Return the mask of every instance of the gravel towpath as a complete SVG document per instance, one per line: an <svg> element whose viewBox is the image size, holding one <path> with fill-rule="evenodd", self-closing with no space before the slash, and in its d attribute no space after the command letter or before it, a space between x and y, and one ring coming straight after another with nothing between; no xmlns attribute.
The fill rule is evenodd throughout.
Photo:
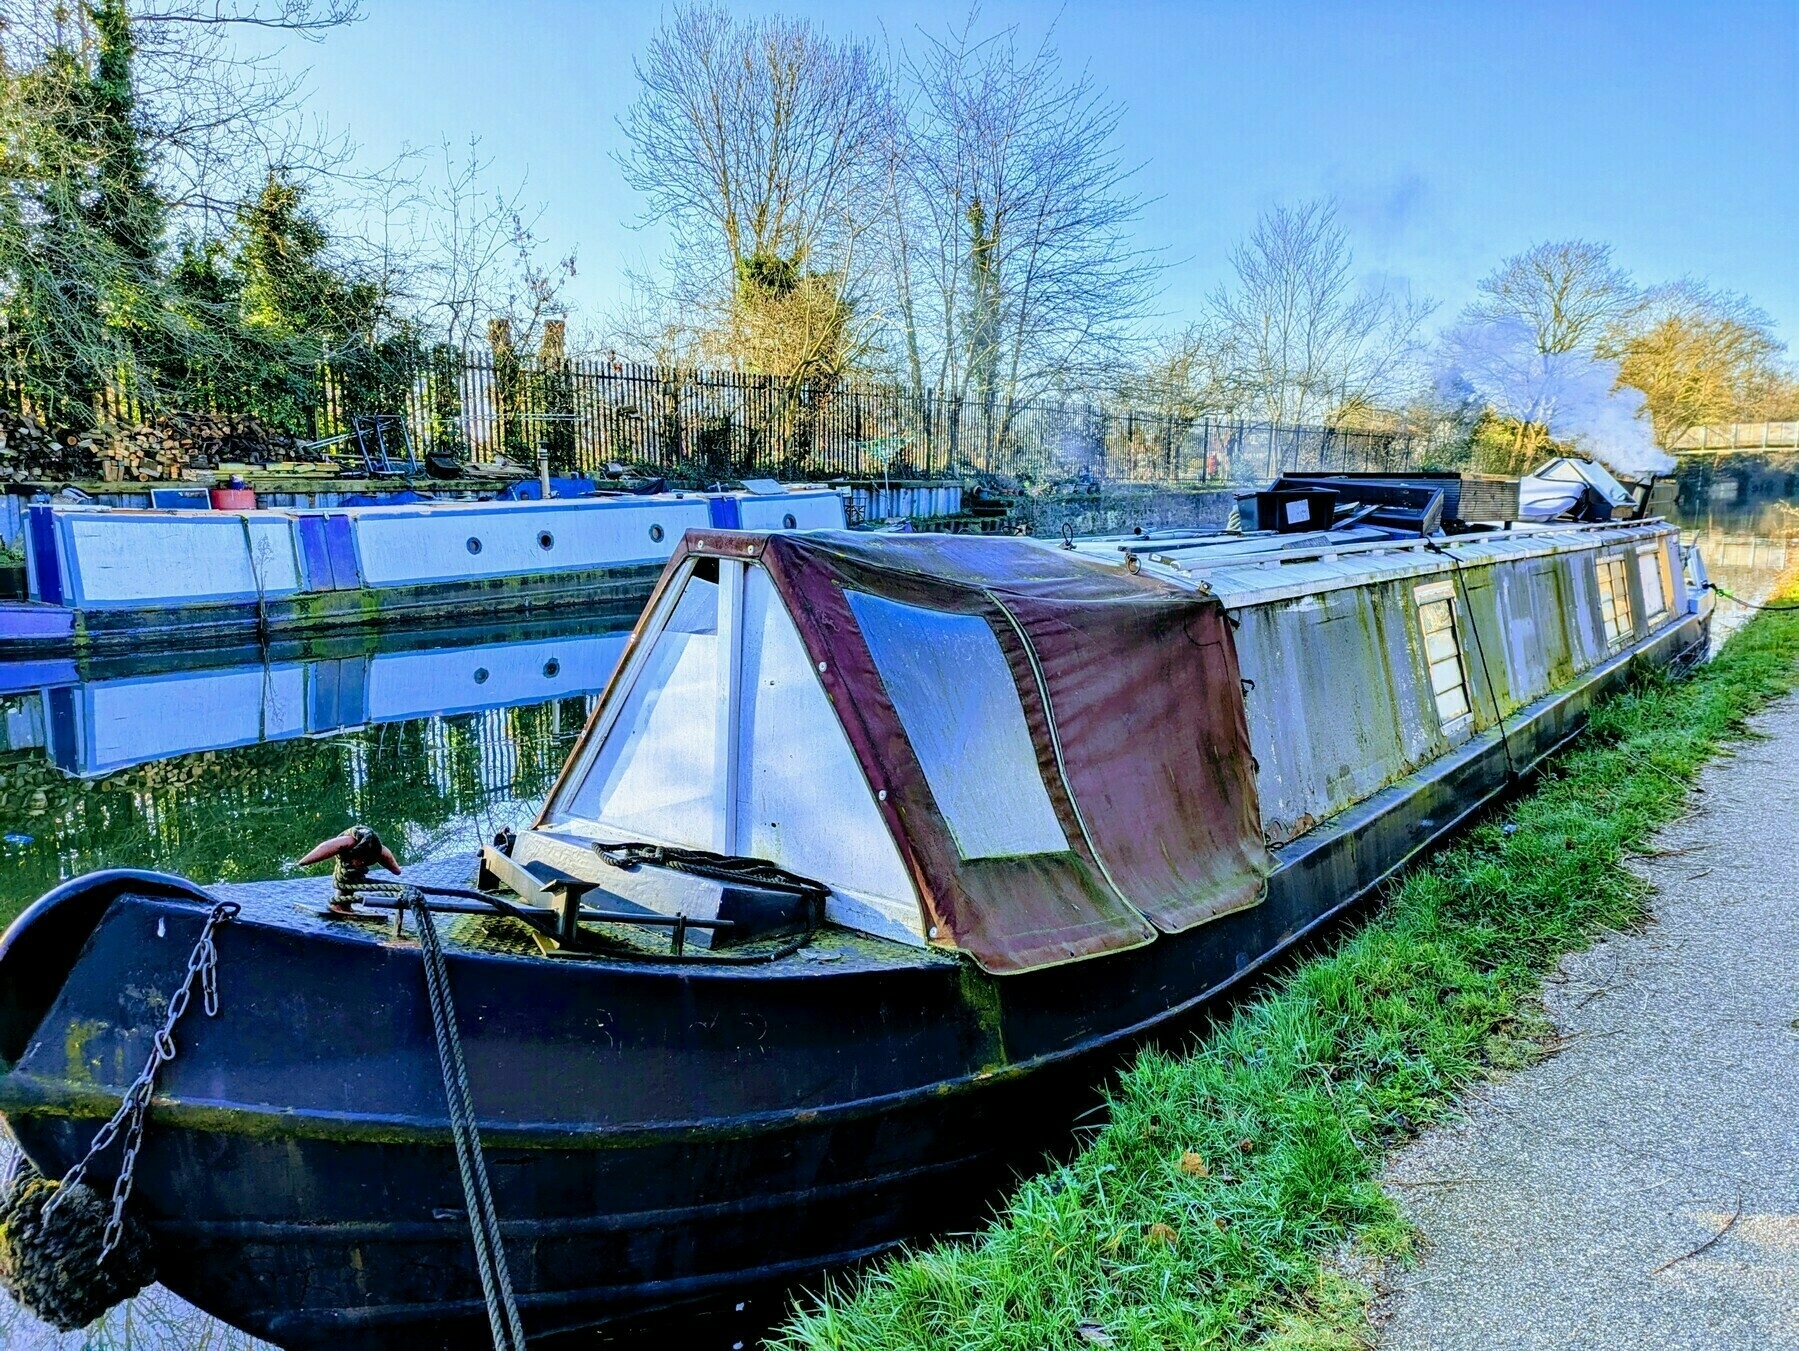
<svg viewBox="0 0 1799 1351"><path fill-rule="evenodd" d="M1385 1181L1426 1240L1421 1262L1393 1274L1381 1346L1391 1351L1521 1348L1660 1348L1723 1351L1799 1348L1799 700L1787 700L1756 722L1764 736L1704 770L1691 814L1665 831L1645 869L1658 888L1653 924L1568 959L1550 985L1545 1002L1564 1039L1558 1054L1478 1094L1463 1121L1423 1136L1393 1160Z"/></svg>

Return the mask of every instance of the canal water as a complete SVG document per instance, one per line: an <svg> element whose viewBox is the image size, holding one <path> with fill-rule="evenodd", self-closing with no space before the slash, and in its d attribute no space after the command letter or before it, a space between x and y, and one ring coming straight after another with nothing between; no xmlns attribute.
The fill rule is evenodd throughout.
<svg viewBox="0 0 1799 1351"><path fill-rule="evenodd" d="M499 829L525 823L543 797L624 647L626 631L535 630L433 634L429 646L400 641L213 665L177 661L0 666L0 923L64 878L102 867L151 868L209 882L265 880L292 874L292 861L351 821L373 825L405 862L469 852Z"/></svg>
<svg viewBox="0 0 1799 1351"><path fill-rule="evenodd" d="M101 867L133 867L173 872L204 883L264 880L294 875L293 859L352 822L372 824L405 863L469 855L501 828L528 826L624 647L627 632L564 626L433 634L426 642L400 636L263 659L0 666L0 923L7 922L56 882ZM0 1296L0 1345L14 1351L232 1349L262 1346L154 1287L86 1332L60 1336Z"/></svg>
<svg viewBox="0 0 1799 1351"><path fill-rule="evenodd" d="M352 821L373 825L405 863L467 856L499 829L529 824L622 651L627 634L568 625L363 640L269 659L0 665L0 924L63 879L106 866L171 871L204 883L293 876L293 860ZM1691 468L1683 473L1680 522L1685 540L1698 540L1717 585L1748 603L1763 601L1784 573L1799 566L1799 498L1793 476L1756 466ZM241 1349L262 1346L155 1287L85 1332L59 1336L0 1297L0 1346L24 1351ZM679 1343L727 1349L746 1340L751 1321L676 1335ZM1720 597L1716 629L1727 633L1753 611Z"/></svg>
<svg viewBox="0 0 1799 1351"><path fill-rule="evenodd" d="M1799 567L1799 477L1790 460L1770 462L1759 457L1733 456L1684 461L1682 465L1679 520L1684 542L1698 542L1711 580L1719 589L1713 627L1714 644L1721 641L1755 613L1751 607L1764 601L1788 572Z"/></svg>

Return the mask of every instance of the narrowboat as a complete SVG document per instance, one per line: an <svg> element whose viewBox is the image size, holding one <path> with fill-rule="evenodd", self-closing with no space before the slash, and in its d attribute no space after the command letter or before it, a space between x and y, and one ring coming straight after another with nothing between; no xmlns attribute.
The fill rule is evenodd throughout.
<svg viewBox="0 0 1799 1351"><path fill-rule="evenodd" d="M442 627L575 610L628 627L687 529L711 526L775 530L844 527L844 498L833 488L751 480L744 490L607 494L543 500L445 501L303 509L146 509L53 503L27 506L22 527L30 599L0 604L0 660L44 653L104 654L271 642L366 630L369 626Z"/></svg>
<svg viewBox="0 0 1799 1351"><path fill-rule="evenodd" d="M531 1337L742 1296L973 1221L995 1185L1068 1126L1071 1099L1130 1047L1203 1006L1359 899L1579 732L1590 704L1638 664L1666 666L1704 652L1710 602L1674 528L1659 521L1521 526L1430 537L1366 522L1322 531L1152 534L1101 540L689 530L669 561L584 732L532 829L499 839L451 886L429 889L511 1290ZM217 1015L188 1011L157 1083L130 1196L164 1283L205 1310L286 1348L485 1345L490 1328L432 1020L429 955L381 896L313 878L209 891L172 876L110 871L67 882L32 906L0 940L0 1110L32 1163L52 1179L71 1169L132 1084L217 896L242 907L215 931ZM88 1178L103 1195L119 1165L116 1148L94 1157Z"/></svg>

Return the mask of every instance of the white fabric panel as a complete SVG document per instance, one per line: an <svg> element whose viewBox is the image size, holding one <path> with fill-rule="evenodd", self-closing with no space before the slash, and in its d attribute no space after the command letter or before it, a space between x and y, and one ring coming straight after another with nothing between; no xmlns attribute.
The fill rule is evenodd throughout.
<svg viewBox="0 0 1799 1351"><path fill-rule="evenodd" d="M694 576L687 583L669 623L654 643L583 783L569 804L568 815L597 823L603 836L713 849L718 638L716 584Z"/></svg>
<svg viewBox="0 0 1799 1351"><path fill-rule="evenodd" d="M981 617L935 611L851 591L847 595L886 690L964 859L1067 851L1068 845L1042 780L1030 734L1009 667L991 629Z"/></svg>
<svg viewBox="0 0 1799 1351"><path fill-rule="evenodd" d="M785 608L762 567L750 567L745 580L742 619L741 713L738 725L737 839L732 851L769 860L867 902L914 930L921 924L917 895L854 753Z"/></svg>

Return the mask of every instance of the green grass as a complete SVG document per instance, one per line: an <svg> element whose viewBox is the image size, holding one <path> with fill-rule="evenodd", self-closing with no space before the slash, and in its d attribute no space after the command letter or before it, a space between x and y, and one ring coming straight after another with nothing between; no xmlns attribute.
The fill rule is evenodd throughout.
<svg viewBox="0 0 1799 1351"><path fill-rule="evenodd" d="M1397 881L1367 924L1234 1011L1184 1055L1144 1052L1112 1092L1109 1118L1071 1162L1022 1184L983 1232L899 1256L795 1313L774 1344L792 1351L1049 1351L1053 1348L1335 1348L1368 1344L1367 1293L1329 1259L1350 1243L1369 1256L1406 1256L1414 1236L1376 1180L1386 1154L1420 1129L1451 1114L1470 1083L1541 1056L1548 1029L1537 1002L1544 978L1564 954L1644 916L1647 886L1622 864L1683 808L1691 776L1752 713L1791 686L1799 650L1799 615L1767 613L1732 638L1715 661L1684 682L1648 674L1597 708L1587 733L1519 795Z"/></svg>

